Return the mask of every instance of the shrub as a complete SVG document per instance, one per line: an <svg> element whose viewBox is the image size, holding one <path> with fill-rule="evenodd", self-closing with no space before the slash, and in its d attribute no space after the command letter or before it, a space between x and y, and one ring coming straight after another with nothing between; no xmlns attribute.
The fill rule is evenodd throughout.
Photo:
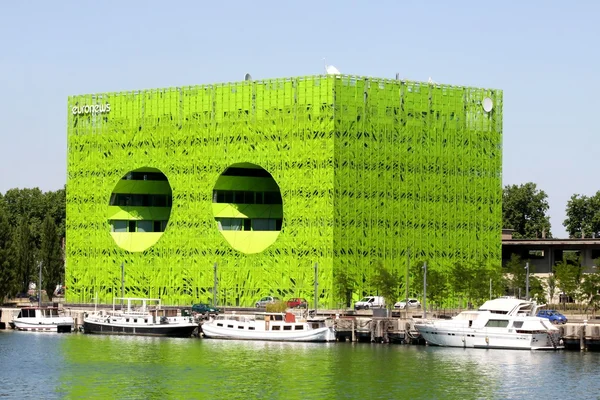
<svg viewBox="0 0 600 400"><path fill-rule="evenodd" d="M267 304L265 308L266 308L266 312L285 312L287 308L287 303L281 300L277 300L276 302Z"/></svg>

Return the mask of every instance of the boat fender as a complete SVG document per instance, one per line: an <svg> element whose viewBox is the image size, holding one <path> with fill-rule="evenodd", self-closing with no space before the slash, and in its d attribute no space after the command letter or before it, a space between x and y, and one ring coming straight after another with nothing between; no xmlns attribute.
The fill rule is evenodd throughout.
<svg viewBox="0 0 600 400"><path fill-rule="evenodd" d="M486 344L490 345L489 344L489 337L487 336L486 335L485 340Z"/></svg>

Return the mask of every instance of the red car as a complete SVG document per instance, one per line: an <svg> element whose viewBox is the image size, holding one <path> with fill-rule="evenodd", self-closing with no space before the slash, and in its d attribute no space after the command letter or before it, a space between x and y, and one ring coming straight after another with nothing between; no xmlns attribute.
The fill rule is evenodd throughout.
<svg viewBox="0 0 600 400"><path fill-rule="evenodd" d="M305 308L307 307L307 303L306 299L302 298L292 298L287 301L287 307L290 308Z"/></svg>

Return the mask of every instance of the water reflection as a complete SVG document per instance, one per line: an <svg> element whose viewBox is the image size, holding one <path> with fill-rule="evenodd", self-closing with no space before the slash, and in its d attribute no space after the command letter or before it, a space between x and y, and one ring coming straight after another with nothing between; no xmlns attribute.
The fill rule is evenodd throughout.
<svg viewBox="0 0 600 400"><path fill-rule="evenodd" d="M131 337L98 336L78 334L58 335L7 332L0 334L0 363L4 380L11 383L2 389L7 397L80 398L202 398L225 397L229 399L391 399L535 399L565 394L580 399L595 398L600 385L596 383L600 353L510 351L348 343L313 344L309 343L282 343Z"/></svg>

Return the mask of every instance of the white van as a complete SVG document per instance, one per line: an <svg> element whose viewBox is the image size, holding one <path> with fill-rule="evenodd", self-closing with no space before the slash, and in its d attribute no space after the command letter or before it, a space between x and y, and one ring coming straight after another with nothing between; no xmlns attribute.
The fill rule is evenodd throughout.
<svg viewBox="0 0 600 400"><path fill-rule="evenodd" d="M383 296L368 296L355 303L354 308L356 310L364 309L379 308L385 308L385 300Z"/></svg>

